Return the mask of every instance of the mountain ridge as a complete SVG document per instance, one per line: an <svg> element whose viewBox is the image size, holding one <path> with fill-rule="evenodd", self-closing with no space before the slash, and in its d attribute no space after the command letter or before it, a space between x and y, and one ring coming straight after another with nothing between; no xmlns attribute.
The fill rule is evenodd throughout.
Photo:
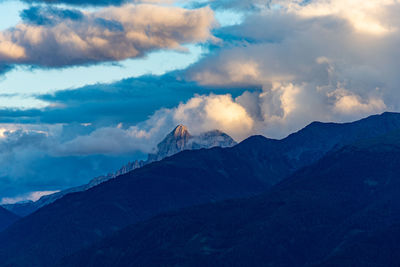
<svg viewBox="0 0 400 267"><path fill-rule="evenodd" d="M136 222L148 219L158 214L196 205L229 199L248 197L264 192L302 168L318 161L334 148L350 144L362 137L371 138L400 129L400 114L394 114L390 120L381 116L370 117L353 123L343 124L329 124L333 129L319 131L314 125L282 140L276 140L258 136L252 137L231 148L216 148L185 151L133 171L92 188L87 191L68 195L22 219L0 234L0 260L15 266L24 266L28 261L31 266L47 266L61 258L97 241L114 232ZM26 252L23 259L18 253L22 248ZM38 257L43 252L52 256L47 258ZM58 236L56 244L52 238ZM375 131L370 131L370 127L375 127Z"/></svg>
<svg viewBox="0 0 400 267"><path fill-rule="evenodd" d="M20 203L3 205L4 208L20 216L24 217L45 206L50 204L68 194L78 192L85 191L106 181L127 173L135 169L140 168L153 162L158 161L166 157L171 156L184 150L188 150L215 147L230 147L237 144L230 136L218 130L215 130L202 133L198 135L191 135L187 127L180 124L173 129L157 146L157 151L153 154L148 154L147 160L136 160L128 163L115 172L103 176L99 176L92 179L86 184L66 189L53 194L44 196L34 202L32 201Z"/></svg>
<svg viewBox="0 0 400 267"><path fill-rule="evenodd" d="M161 264L168 266L359 266L398 266L400 259L396 237L400 237L400 178L397 174L400 170L400 147L396 143L390 151L384 143L380 149L374 144L370 146L349 145L329 154L314 164L299 170L264 194L246 199L237 199L187 208L179 211L163 214L146 221L132 225L114 234L93 246L65 259L62 266L96 266L100 263L106 265L113 263L117 266L157 266Z"/></svg>

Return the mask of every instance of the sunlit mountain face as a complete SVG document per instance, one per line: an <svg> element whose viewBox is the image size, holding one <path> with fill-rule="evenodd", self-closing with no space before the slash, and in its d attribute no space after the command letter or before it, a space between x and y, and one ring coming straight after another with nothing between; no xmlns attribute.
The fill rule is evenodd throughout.
<svg viewBox="0 0 400 267"><path fill-rule="evenodd" d="M211 265L212 258L218 265L281 266L398 266L394 244L386 241L388 235L396 236L399 223L396 209L397 171L396 167L400 108L400 37L400 2L396 0L28 0L0 0L0 266L96 265L103 261L135 266ZM240 205L250 208L255 224L237 223L237 229L215 227L216 221L243 220ZM240 232L254 236L258 225L262 237L273 235L277 250L272 253L271 240L241 238ZM315 197L298 193L313 184ZM269 202L268 213L257 216L258 208ZM374 164L386 169L383 173L373 171ZM324 229L337 224L346 225L331 231ZM307 252L304 247L308 241L316 245ZM175 237L159 238L164 230ZM109 256L102 258L96 253L108 250ZM271 215L275 208L283 210L275 217ZM154 225L160 226L152 231L140 232ZM146 242L162 244L151 249ZM286 232L272 230L280 224ZM384 218L373 221L371 213ZM140 241L124 240L122 234ZM352 195L339 195L340 188ZM22 257L17 248L27 251ZM298 192L291 200L289 192ZM382 253L375 248L387 248Z"/></svg>

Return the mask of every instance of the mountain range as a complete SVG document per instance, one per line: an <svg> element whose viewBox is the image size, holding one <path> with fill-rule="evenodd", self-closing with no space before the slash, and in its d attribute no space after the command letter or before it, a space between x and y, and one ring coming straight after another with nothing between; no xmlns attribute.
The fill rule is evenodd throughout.
<svg viewBox="0 0 400 267"><path fill-rule="evenodd" d="M185 150L191 150L204 148L221 147L230 147L237 144L230 136L218 130L209 131L198 135L194 135L190 134L186 126L182 125L178 125L175 129L170 132L157 146L156 152L148 155L147 160L137 160L128 163L115 172L94 178L84 185L70 188L48 195L42 197L36 201L28 201L12 204L5 204L3 207L15 214L24 217L45 206L52 203L66 195L71 193L84 191L116 177L127 173L133 170L175 154Z"/></svg>
<svg viewBox="0 0 400 267"><path fill-rule="evenodd" d="M316 163L298 171L262 195L246 199L229 201L190 208L180 211L158 216L148 221L127 227L96 245L64 260L64 266L246 266L399 266L400 260L398 241L400 234L400 144L375 143L361 146L347 146L328 155Z"/></svg>
<svg viewBox="0 0 400 267"><path fill-rule="evenodd" d="M316 122L280 141L254 135L234 147L188 150L149 164L102 183L85 191L68 194L18 221L0 233L0 266L54 266L58 263L69 266L139 266L341 266L369 266L362 263L372 262L371 266L391 266L390 261L400 263L396 257L396 247L384 241L383 236L395 236L400 212L398 203L400 160L400 113L383 113L356 122L340 124Z"/></svg>

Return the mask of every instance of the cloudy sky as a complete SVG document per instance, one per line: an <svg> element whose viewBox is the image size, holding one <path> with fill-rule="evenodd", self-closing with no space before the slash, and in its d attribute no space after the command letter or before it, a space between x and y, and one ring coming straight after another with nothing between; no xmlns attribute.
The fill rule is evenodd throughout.
<svg viewBox="0 0 400 267"><path fill-rule="evenodd" d="M118 169L122 164L151 152L164 135L178 124L186 124L194 134L219 128L240 141L253 134L261 134L271 138L282 138L315 120L342 122L350 121L381 112L400 110L400 33L400 0L122 0L0 0L0 204L25 199L35 199L44 194L84 183L96 176Z"/></svg>

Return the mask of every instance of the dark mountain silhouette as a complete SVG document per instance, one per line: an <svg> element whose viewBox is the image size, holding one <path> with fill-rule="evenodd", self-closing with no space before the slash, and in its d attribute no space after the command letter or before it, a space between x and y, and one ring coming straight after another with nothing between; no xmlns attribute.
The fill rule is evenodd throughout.
<svg viewBox="0 0 400 267"><path fill-rule="evenodd" d="M262 180L263 172L258 171L263 167L258 165L258 169L252 167L259 161L256 157L266 153L261 145L256 152L243 143L243 149L230 149L214 148L209 150L185 151L161 161L153 163L108 181L86 191L67 195L53 203L44 207L15 223L0 235L0 266L52 266L56 260L110 234L115 231L132 223L149 218L161 212L199 204L231 198L254 195L263 191L268 187ZM265 138L257 136L254 141ZM254 155L249 155L246 151L250 151ZM249 146L254 142L248 142Z"/></svg>
<svg viewBox="0 0 400 267"><path fill-rule="evenodd" d="M148 221L130 226L92 247L64 260L64 266L315 266L400 266L400 257L398 241L400 236L400 142L390 144L387 137L377 140L362 142L361 145L348 146L330 153L318 162L297 172L292 176L272 188L268 193L247 199L235 200L189 208L185 210L155 217Z"/></svg>
<svg viewBox="0 0 400 267"><path fill-rule="evenodd" d="M210 131L197 135L190 134L188 128L182 125L178 125L175 129L168 134L157 146L156 152L148 155L148 159L144 161L142 160L136 160L123 166L116 172L94 178L85 185L69 188L53 194L44 196L35 202L31 201L13 204L3 205L3 207L16 214L23 217L28 215L41 208L59 199L68 194L87 190L113 178L127 173L133 170L173 155L185 150L191 150L204 148L221 147L231 147L237 144L230 136L218 130Z"/></svg>
<svg viewBox="0 0 400 267"><path fill-rule="evenodd" d="M1 207L0 208L0 231L4 230L7 227L13 223L18 219L19 219L19 216L16 215L5 209Z"/></svg>
<svg viewBox="0 0 400 267"><path fill-rule="evenodd" d="M353 143L361 138L373 138L400 129L400 114L386 113L378 116L373 116L357 122L344 124L335 124L313 123L302 130L282 140L273 140L258 136L251 137L233 148L219 148L185 151L161 161L153 163L108 181L86 191L70 194L22 219L0 234L0 262L5 266L46 266L50 266L61 258L95 242L128 225L151 218L157 214L195 205L229 199L253 196L267 190L293 173L298 169L316 162L333 149L337 150L344 145Z"/></svg>

